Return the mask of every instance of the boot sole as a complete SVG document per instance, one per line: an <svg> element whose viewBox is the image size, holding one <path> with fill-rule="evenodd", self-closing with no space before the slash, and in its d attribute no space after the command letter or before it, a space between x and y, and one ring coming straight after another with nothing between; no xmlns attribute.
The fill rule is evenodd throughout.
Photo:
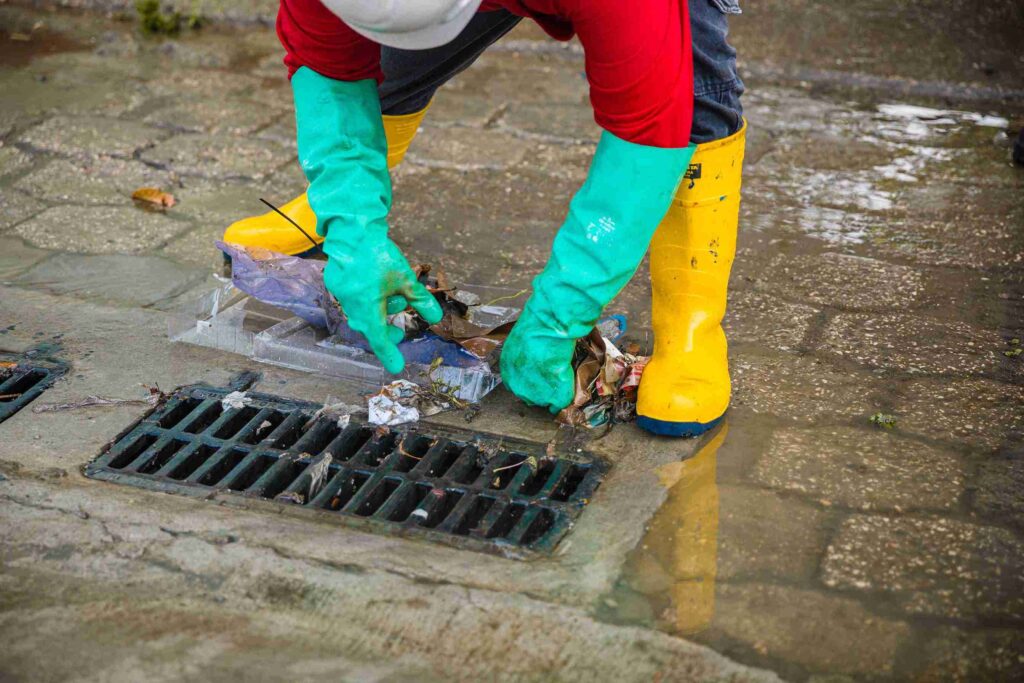
<svg viewBox="0 0 1024 683"><path fill-rule="evenodd" d="M290 256L296 256L304 258L311 257L322 252L322 247L319 245L297 254L286 254ZM222 252L222 257L225 264L230 265L232 260L231 256Z"/></svg>
<svg viewBox="0 0 1024 683"><path fill-rule="evenodd" d="M716 427L723 419L724 415L707 423L695 422L681 422L665 421L639 415L636 422L638 426L646 431L657 435L681 438L698 436Z"/></svg>

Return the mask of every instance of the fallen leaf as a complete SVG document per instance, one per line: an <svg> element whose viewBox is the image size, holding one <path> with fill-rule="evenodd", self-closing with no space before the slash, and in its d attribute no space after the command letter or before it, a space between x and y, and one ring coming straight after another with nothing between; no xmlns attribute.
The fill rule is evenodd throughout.
<svg viewBox="0 0 1024 683"><path fill-rule="evenodd" d="M174 206L176 202L174 196L157 188L144 187L136 190L132 195L132 199L156 205L161 207L168 208Z"/></svg>

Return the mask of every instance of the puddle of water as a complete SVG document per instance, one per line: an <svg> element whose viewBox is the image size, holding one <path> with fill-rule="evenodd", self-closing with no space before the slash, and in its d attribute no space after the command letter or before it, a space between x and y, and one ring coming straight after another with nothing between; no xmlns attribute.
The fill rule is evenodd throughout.
<svg viewBox="0 0 1024 683"><path fill-rule="evenodd" d="M642 540L628 558L617 588L603 603L604 616L614 621L646 623L680 635L691 636L706 629L714 616L719 510L719 498L716 480L716 462L718 450L725 440L729 429L727 420L693 458L659 467L657 474L662 485L669 489L668 498L652 519Z"/></svg>
<svg viewBox="0 0 1024 683"><path fill-rule="evenodd" d="M14 67L23 66L37 58L58 53L85 50L89 47L66 34L49 30L37 23L37 24L22 31L9 27L0 27L0 66Z"/></svg>
<svg viewBox="0 0 1024 683"><path fill-rule="evenodd" d="M834 536L837 520L827 500L812 512L804 502L738 482L756 465L768 436L779 427L774 419L755 418L741 411L733 413L692 458L663 466L656 471L661 484L669 490L665 501L652 517L639 544L629 553L614 588L596 602L596 616L607 621L656 629L706 645L744 664L771 669L787 680L935 680L964 666L978 671L1002 656L993 644L982 645L953 664L944 646L916 647L955 631L958 638L988 638L985 626L967 619L938 628L932 620L909 612L894 613L893 601L866 583L863 591L834 591L821 579L821 552ZM951 581L948 591L971 590L973 577L964 574ZM980 562L983 549L973 548L957 562ZM896 524L914 521L897 511L886 512ZM915 538L896 542L913 547L924 539L924 532L914 532ZM930 562L908 550L909 565ZM792 525L780 509L805 517ZM821 433L823 453L828 453L828 431ZM898 563L890 569L897 574L908 570ZM973 680L954 676L949 680Z"/></svg>

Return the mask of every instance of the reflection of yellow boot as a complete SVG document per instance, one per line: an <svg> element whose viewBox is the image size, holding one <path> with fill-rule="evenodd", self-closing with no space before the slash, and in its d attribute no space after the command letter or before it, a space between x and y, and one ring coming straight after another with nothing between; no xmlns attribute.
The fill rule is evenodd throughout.
<svg viewBox="0 0 1024 683"><path fill-rule="evenodd" d="M675 436L692 436L705 432L719 422L729 405L730 393L726 337L720 325L725 311L729 275L735 252L746 125L741 131L727 138L699 145L691 161L690 168L651 243L650 265L653 294L652 320L654 333L654 355L645 369L639 389L638 404L638 425L652 433Z"/></svg>
<svg viewBox="0 0 1024 683"><path fill-rule="evenodd" d="M716 480L716 466L717 452L726 439L729 425L724 425L693 458L659 467L657 473L662 484L669 489L668 497L651 520L643 540L629 560L626 571L631 577L632 587L666 608L659 613L661 618L671 620L674 630L681 635L696 633L706 628L714 615L719 511L719 495ZM670 604L664 605L665 596Z"/></svg>
<svg viewBox="0 0 1024 683"><path fill-rule="evenodd" d="M265 248L280 253L291 255L304 255L317 252L324 239L316 233L316 217L308 201L307 194L303 193L278 209L303 229L298 229L287 219L273 211L239 220L228 227L223 238L225 242ZM404 115L382 117L388 144L388 167L393 168L401 162L430 104L421 111Z"/></svg>

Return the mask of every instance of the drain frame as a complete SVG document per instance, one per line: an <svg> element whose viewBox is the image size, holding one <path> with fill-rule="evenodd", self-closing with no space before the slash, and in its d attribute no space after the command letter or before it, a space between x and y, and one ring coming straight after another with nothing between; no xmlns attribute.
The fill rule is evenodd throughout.
<svg viewBox="0 0 1024 683"><path fill-rule="evenodd" d="M255 392L246 393L246 406L225 408L221 400L235 389L194 385L179 388L125 429L83 470L89 478L146 489L340 524L390 536L422 538L452 546L524 559L552 554L576 522L611 466L603 459L587 452L547 455L545 444L442 425L424 423L385 430L353 420L343 429L331 418L310 419L321 405ZM322 486L312 498L294 502L294 494L307 493L312 470L325 452L333 454ZM531 455L539 463L535 472L524 463Z"/></svg>
<svg viewBox="0 0 1024 683"><path fill-rule="evenodd" d="M43 356L38 356L34 352L16 353L0 351L0 361L16 363L8 377L5 373L0 373L0 397L10 394L19 394L11 399L0 399L0 424L23 409L68 372L69 366L66 362Z"/></svg>

